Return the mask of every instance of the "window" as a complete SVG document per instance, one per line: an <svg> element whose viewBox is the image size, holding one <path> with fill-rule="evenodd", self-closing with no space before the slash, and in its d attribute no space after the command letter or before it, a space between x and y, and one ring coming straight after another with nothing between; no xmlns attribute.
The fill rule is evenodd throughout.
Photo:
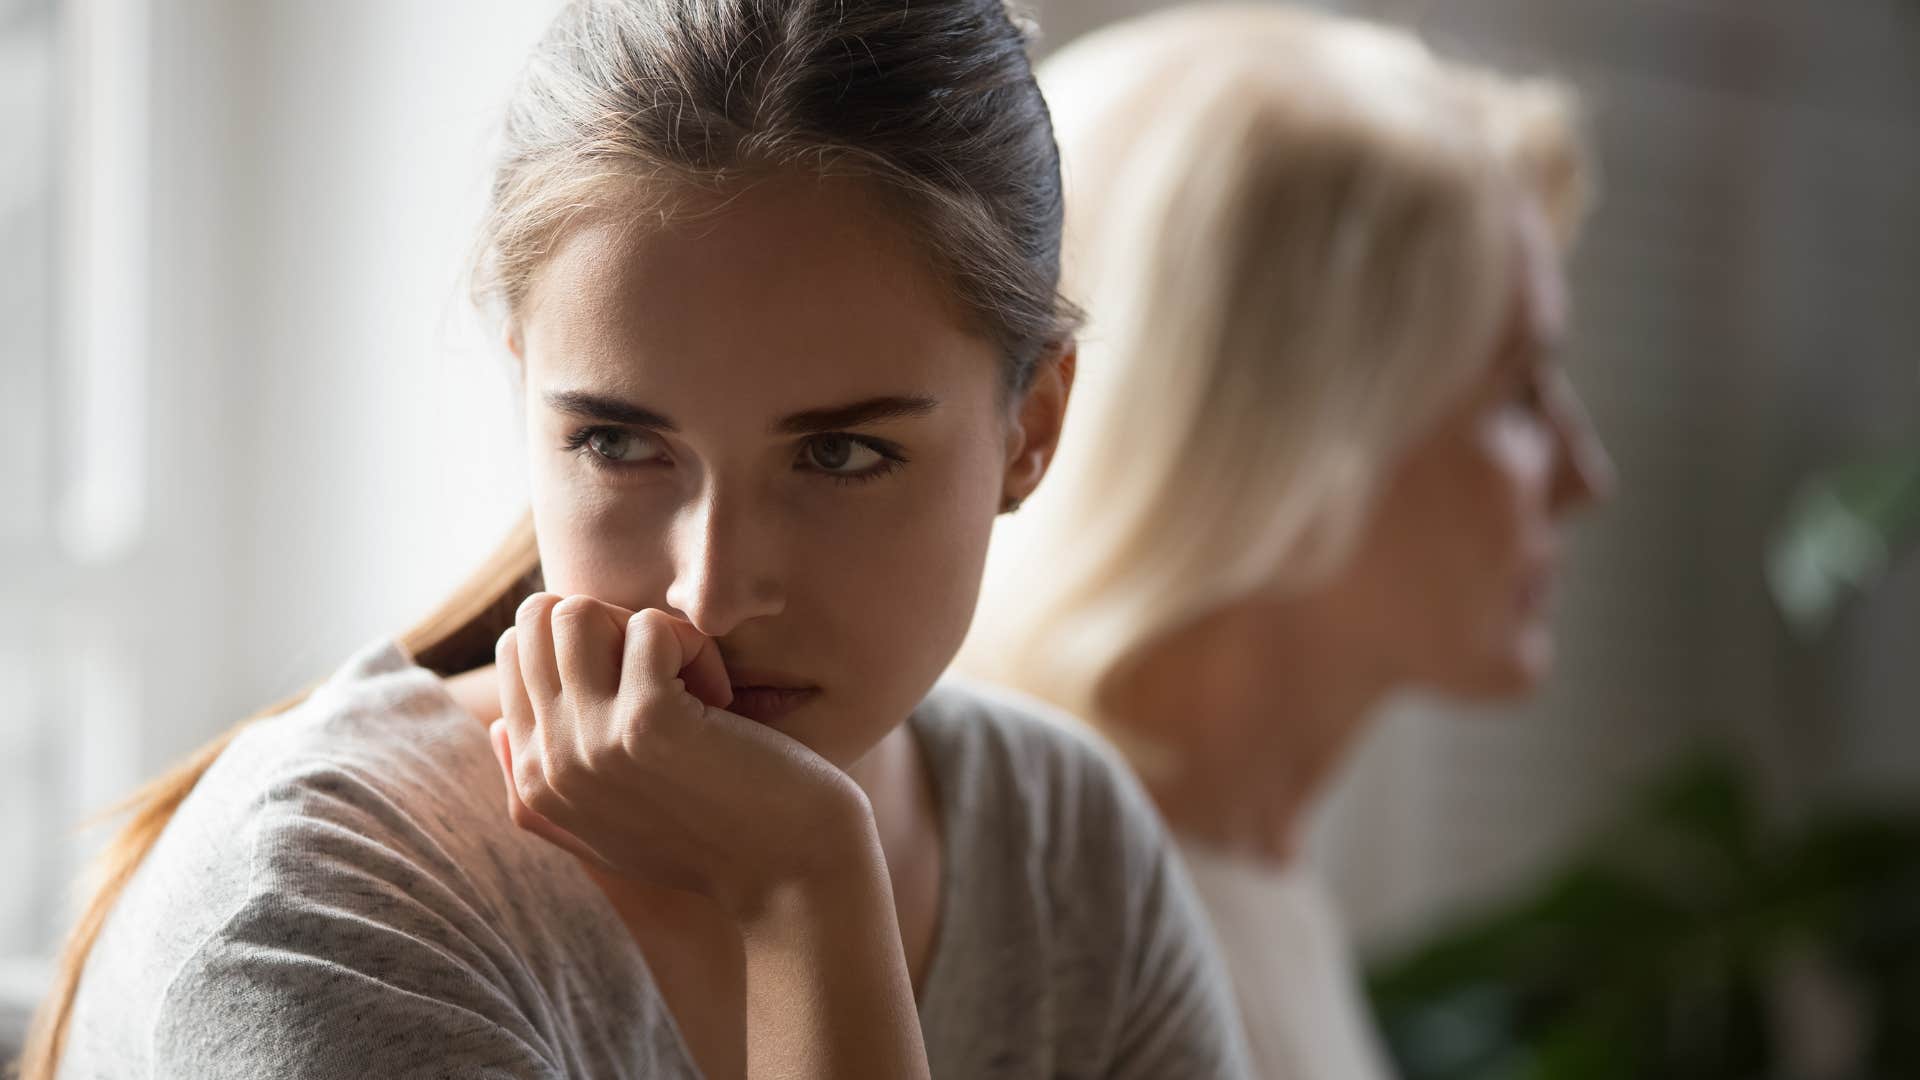
<svg viewBox="0 0 1920 1080"><path fill-rule="evenodd" d="M138 637L115 615L140 600L130 589L142 542L146 450L143 309L145 23L133 3L62 4L51 0L0 0L0 125L9 147L0 157L0 517L0 781L0 970L0 993L15 1000L35 995L43 965L71 917L67 887L93 843L75 844L75 829L85 814L104 808L136 778L134 735L141 729Z"/></svg>

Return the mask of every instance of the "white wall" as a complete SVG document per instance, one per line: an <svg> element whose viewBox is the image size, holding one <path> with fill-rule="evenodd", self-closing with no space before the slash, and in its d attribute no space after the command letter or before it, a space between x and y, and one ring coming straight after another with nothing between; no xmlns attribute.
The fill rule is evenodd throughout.
<svg viewBox="0 0 1920 1080"><path fill-rule="evenodd" d="M503 356L467 304L463 272L488 181L489 141L519 63L556 5L545 0L228 4L235 102L227 146L233 192L217 222L230 260L217 281L231 320L224 344L234 396L230 427L235 529L246 538L235 554L231 616L244 635L235 645L246 698L259 701L326 672L355 644L399 629L444 594L491 545L522 503L518 444Z"/></svg>
<svg viewBox="0 0 1920 1080"><path fill-rule="evenodd" d="M556 5L550 0L274 0L75 0L62 10L66 71L57 101L61 163L55 299L62 306L55 381L35 403L9 402L8 415L46 416L47 523L78 527L7 537L0 684L10 694L7 861L21 873L0 896L0 959L49 947L68 919L64 885L94 834L75 849L70 827L253 709L324 675L358 644L402 628L462 577L523 505L519 446L502 355L482 336L465 300L463 273L487 178L489 135L524 55ZM32 386L27 357L8 357L9 385Z"/></svg>

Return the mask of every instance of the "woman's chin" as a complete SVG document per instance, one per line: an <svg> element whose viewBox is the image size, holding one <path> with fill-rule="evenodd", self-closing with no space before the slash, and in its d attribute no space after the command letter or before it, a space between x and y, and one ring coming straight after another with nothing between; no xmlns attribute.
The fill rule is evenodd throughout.
<svg viewBox="0 0 1920 1080"><path fill-rule="evenodd" d="M1476 660L1464 664L1454 677L1445 680L1439 689L1447 696L1465 701L1489 703L1509 703L1530 697L1540 689L1551 673L1554 661L1554 647L1551 631L1544 627L1530 627L1519 632L1501 648L1490 650Z"/></svg>
<svg viewBox="0 0 1920 1080"><path fill-rule="evenodd" d="M1528 697L1537 692L1550 676L1554 664L1555 652L1552 632L1544 626L1532 626L1520 632L1502 658L1491 667L1488 696L1504 700Z"/></svg>

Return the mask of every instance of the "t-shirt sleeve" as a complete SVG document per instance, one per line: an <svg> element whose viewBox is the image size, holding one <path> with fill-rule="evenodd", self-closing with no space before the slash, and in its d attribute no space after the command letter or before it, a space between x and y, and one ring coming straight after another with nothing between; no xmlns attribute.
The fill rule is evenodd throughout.
<svg viewBox="0 0 1920 1080"><path fill-rule="evenodd" d="M487 897L467 881L437 834L349 767L309 766L268 785L238 840L250 851L249 887L237 908L189 952L162 995L152 1034L154 1076L210 1080L480 1077L495 1080L543 1080L565 1076L564 1060L541 1034L538 999L489 916Z"/></svg>
<svg viewBox="0 0 1920 1080"><path fill-rule="evenodd" d="M1139 887L1133 898L1134 941L1119 1005L1118 1039L1109 1076L1116 1080L1149 1080L1170 1077L1240 1080L1250 1074L1238 1010L1203 909L1157 815L1131 777L1121 777L1114 784L1118 813L1125 829Z"/></svg>

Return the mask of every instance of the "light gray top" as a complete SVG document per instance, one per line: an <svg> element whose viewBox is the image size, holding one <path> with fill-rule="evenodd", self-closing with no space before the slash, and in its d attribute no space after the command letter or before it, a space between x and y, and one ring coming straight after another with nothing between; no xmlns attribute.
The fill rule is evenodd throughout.
<svg viewBox="0 0 1920 1080"><path fill-rule="evenodd" d="M1184 842L1179 848L1223 950L1235 994L1241 1007L1253 1071L1262 1080L1384 1080L1393 1074L1373 1023L1337 908L1315 872L1300 861L1277 868Z"/></svg>
<svg viewBox="0 0 1920 1080"><path fill-rule="evenodd" d="M294 711L255 723L222 754L178 812L111 915L88 964L75 1008L62 1077L243 1078L680 1078L698 1075L640 953L605 897L573 859L506 821L502 783L483 728L394 642L367 647ZM1233 1002L1192 889L1144 797L1109 754L1012 697L943 682L911 717L937 781L946 845L942 919L919 1010L935 1078L1139 1077L1143 1080L1205 1080L1246 1074Z"/></svg>

